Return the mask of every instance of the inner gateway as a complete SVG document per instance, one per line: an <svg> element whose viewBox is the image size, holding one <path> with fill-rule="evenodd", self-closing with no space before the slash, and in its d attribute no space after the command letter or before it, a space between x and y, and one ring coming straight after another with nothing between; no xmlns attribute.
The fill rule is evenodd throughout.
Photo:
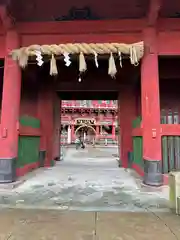
<svg viewBox="0 0 180 240"><path fill-rule="evenodd" d="M84 142L88 144L99 145L117 145L118 139L118 129L119 129L117 117L118 106L117 105L117 100L63 100L61 103L61 143L65 145L74 143L75 139L80 137Z"/></svg>

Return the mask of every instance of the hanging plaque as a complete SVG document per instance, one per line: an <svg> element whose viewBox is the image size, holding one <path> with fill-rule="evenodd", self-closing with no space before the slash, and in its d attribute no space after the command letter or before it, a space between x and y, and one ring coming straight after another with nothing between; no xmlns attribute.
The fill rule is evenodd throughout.
<svg viewBox="0 0 180 240"><path fill-rule="evenodd" d="M75 122L76 125L84 125L82 124L87 125L94 125L96 123L95 120L96 119L76 119Z"/></svg>

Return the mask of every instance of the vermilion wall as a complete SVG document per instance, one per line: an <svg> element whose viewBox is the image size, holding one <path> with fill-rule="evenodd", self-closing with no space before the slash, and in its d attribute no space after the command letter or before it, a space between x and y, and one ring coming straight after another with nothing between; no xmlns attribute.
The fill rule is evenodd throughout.
<svg viewBox="0 0 180 240"><path fill-rule="evenodd" d="M21 102L20 112L20 116L24 115L28 115L33 117L37 117L37 106L38 98L37 94L38 94L35 90L31 89L22 89Z"/></svg>
<svg viewBox="0 0 180 240"><path fill-rule="evenodd" d="M24 79L23 77L22 82L21 97L20 108L20 112L19 117L26 115L32 117L38 118L38 90L37 86L36 89L33 84L28 79ZM36 136L40 136L41 134L41 129L36 129L31 127L21 126L20 124L19 134L21 135Z"/></svg>
<svg viewBox="0 0 180 240"><path fill-rule="evenodd" d="M1 115L1 110L2 98L3 84L3 73L4 69L3 68L3 64L1 69L0 67L0 117Z"/></svg>
<svg viewBox="0 0 180 240"><path fill-rule="evenodd" d="M4 28L3 30L2 26L0 26L0 58L3 59L5 55L5 37Z"/></svg>
<svg viewBox="0 0 180 240"><path fill-rule="evenodd" d="M123 86L120 90L119 98L120 112L118 112L120 128L120 134L121 132L120 139L121 139L120 144L121 159L122 161L123 167L127 167L128 165L128 152L132 152L133 151L132 138L132 122L138 115L138 108L136 98L136 92L134 87L126 85L127 86Z"/></svg>

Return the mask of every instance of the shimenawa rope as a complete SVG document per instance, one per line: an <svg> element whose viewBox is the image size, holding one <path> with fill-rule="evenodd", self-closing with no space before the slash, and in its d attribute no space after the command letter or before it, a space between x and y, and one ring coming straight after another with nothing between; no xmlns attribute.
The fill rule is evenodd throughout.
<svg viewBox="0 0 180 240"><path fill-rule="evenodd" d="M23 48L13 50L10 55L16 61L18 61L19 65L23 68L27 67L29 57L36 56L36 52L39 51L43 55L51 55L50 70L50 75L57 75L58 73L56 62L56 56L65 54L63 53L75 54L79 54L79 69L80 73L86 71L87 67L84 55L88 55L96 53L100 55L105 54L110 54L108 74L114 77L117 71L113 54L121 53L127 55L129 55L131 64L137 66L144 53L144 46L143 42L139 42L134 44L114 43L75 43L73 44L71 43L55 45L32 45L28 47L21 47Z"/></svg>

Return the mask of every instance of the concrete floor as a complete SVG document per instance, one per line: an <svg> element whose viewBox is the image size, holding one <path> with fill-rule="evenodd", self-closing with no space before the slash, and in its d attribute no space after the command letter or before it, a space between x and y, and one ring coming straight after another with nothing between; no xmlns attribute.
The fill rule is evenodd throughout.
<svg viewBox="0 0 180 240"><path fill-rule="evenodd" d="M71 148L65 150L65 154L64 161L60 162L53 168L39 169L29 174L26 181L14 190L0 189L0 206L6 207L25 208L64 209L90 211L108 211L141 212L155 212L159 211L164 212L168 212L168 187L157 188L159 189L144 187L141 183L140 179L136 178L131 170L120 168L119 169L116 158L117 152L117 147L94 148L90 147L83 150L78 150Z"/></svg>
<svg viewBox="0 0 180 240"><path fill-rule="evenodd" d="M99 148L95 149L89 148L77 151L73 147L65 151L64 161L60 162L53 168L39 169L31 173L26 177L26 181L15 189L6 189L0 188L0 240L57 240L61 239L74 240L150 240L154 239L171 240L175 240L180 239L180 217L170 213L168 209L168 186L156 189L143 186L140 179L136 177L132 171L121 168L119 168L116 160L117 148Z"/></svg>
<svg viewBox="0 0 180 240"><path fill-rule="evenodd" d="M163 213L152 214L150 213L129 213L99 212L87 212L65 211L19 210L15 209L11 210L0 210L0 239L3 240L35 240L57 240L61 239L74 240L150 240L154 239L171 240L180 239L180 218L171 214Z"/></svg>

